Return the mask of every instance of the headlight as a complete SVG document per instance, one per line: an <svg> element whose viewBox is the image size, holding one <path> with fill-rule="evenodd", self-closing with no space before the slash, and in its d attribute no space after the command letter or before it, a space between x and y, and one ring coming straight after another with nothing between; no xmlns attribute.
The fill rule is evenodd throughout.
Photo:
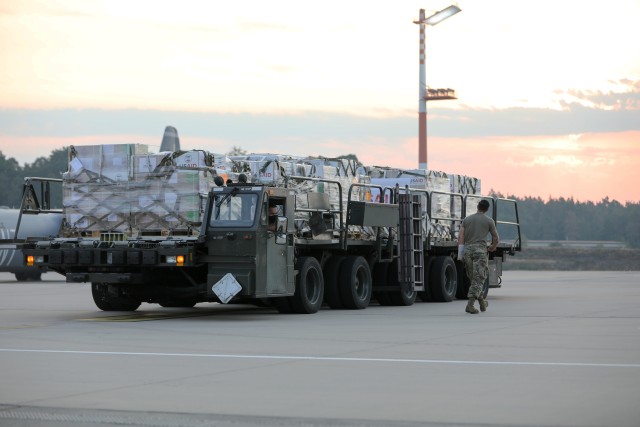
<svg viewBox="0 0 640 427"><path fill-rule="evenodd" d="M40 264L44 263L44 256L42 255L32 256L34 255L30 255L26 257L26 262L27 266L33 266L36 264Z"/></svg>
<svg viewBox="0 0 640 427"><path fill-rule="evenodd" d="M165 262L169 264L175 264L178 266L183 266L184 264L184 258L186 258L182 255L169 255L165 257Z"/></svg>

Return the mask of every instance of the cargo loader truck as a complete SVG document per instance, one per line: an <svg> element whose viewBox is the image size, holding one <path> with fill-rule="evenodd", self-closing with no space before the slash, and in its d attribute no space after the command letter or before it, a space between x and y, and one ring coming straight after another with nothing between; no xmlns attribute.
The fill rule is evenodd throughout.
<svg viewBox="0 0 640 427"><path fill-rule="evenodd" d="M457 297L465 299L469 284L461 261L457 260L457 232L465 215L475 212L478 200L485 198L492 204L490 211L501 233L501 244L490 256L490 270L485 289L501 287L502 263L520 249L520 224L515 200L413 187L403 181L389 187L388 180L335 178L328 171L311 173L314 162L296 161L305 167L287 171L281 158L252 167L246 159L227 159L228 168L203 171L197 162L172 169L171 174L191 169L212 179L210 187L195 183L199 196L194 200L198 215L192 216L182 208L193 200L182 195L169 197L164 183L169 182L169 172L157 172L165 160L158 161L153 173L139 180L75 175L75 181L67 181L62 212L43 211L39 206L50 206L50 200L39 200L38 179L25 181L22 215L65 214L63 228L57 236L32 236L21 241L25 265L34 269L46 268L64 275L68 283L89 283L95 305L103 311L134 311L144 302L169 307L191 307L200 302L241 303L272 306L282 313L315 313L324 305L334 309L365 309L373 300L382 305L409 306L416 300L449 302ZM263 179L271 173L280 174L278 182ZM103 195L117 186L114 197ZM307 172L296 176L295 170Z"/></svg>

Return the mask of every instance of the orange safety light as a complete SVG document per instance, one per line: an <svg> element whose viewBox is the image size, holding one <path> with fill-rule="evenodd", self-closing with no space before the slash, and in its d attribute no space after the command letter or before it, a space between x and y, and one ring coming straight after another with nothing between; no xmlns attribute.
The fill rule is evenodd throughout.
<svg viewBox="0 0 640 427"><path fill-rule="evenodd" d="M30 255L26 257L26 262L28 266L33 266L34 264L34 256L32 255Z"/></svg>
<svg viewBox="0 0 640 427"><path fill-rule="evenodd" d="M184 256L182 255L177 255L176 258L176 265L181 266L185 265L184 264Z"/></svg>

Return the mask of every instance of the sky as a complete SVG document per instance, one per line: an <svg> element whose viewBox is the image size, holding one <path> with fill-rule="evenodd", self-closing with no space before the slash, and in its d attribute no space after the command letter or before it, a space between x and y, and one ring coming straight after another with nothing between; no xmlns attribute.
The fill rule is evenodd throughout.
<svg viewBox="0 0 640 427"><path fill-rule="evenodd" d="M0 152L23 165L69 145L120 143L146 143L158 149L165 125L177 127L183 149L202 149L223 154L237 146L249 152L331 156L354 154L365 164L413 169L418 167L419 26L414 24L422 7L428 16L453 3L437 0L386 2L325 0L319 4L289 0L231 2L184 0L179 2L136 0L0 0ZM491 190L520 197L563 198L596 202L606 198L640 203L640 24L640 0L462 0L456 3L463 11L436 26L426 26L426 82L430 88L455 88L458 100L428 102L428 164L430 169L480 178L484 194Z"/></svg>

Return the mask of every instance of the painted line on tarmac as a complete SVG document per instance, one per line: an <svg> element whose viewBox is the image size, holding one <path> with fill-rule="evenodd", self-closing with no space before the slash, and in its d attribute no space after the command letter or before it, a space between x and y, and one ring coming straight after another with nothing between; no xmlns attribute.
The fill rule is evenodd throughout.
<svg viewBox="0 0 640 427"><path fill-rule="evenodd" d="M6 330L21 329L36 328L44 326L45 325L38 325L24 324L20 324L22 325L4 326L0 326L0 330Z"/></svg>
<svg viewBox="0 0 640 427"><path fill-rule="evenodd" d="M598 363L564 362L498 361L448 360L426 359L369 358L347 357L315 356L262 355L217 354L173 353L131 352L88 351L66 350L28 349L20 349L0 348L0 352L11 353L69 354L76 355L134 356L169 357L202 358L238 359L271 360L312 361L355 362L394 363L423 364L483 365L522 366L574 367L617 368L640 368L640 363Z"/></svg>

